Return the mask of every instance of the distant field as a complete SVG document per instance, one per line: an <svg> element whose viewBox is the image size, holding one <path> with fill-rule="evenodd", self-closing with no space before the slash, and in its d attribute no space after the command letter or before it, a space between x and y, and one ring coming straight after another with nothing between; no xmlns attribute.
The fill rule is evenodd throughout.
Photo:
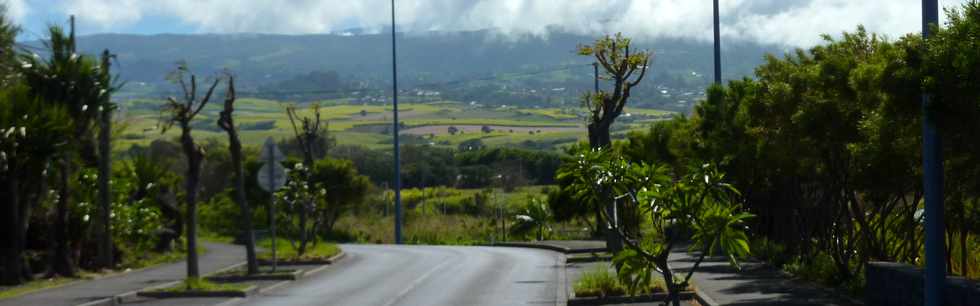
<svg viewBox="0 0 980 306"><path fill-rule="evenodd" d="M537 148L546 148L579 140L585 137L584 116L578 108L506 108L476 107L452 101L439 102L402 104L399 108L399 119L406 126L402 131L403 135L427 138L431 145L453 147L464 141L478 139L491 146L514 145L533 145ZM388 147L391 142L392 110L390 106L354 104L349 100L339 99L321 102L321 118L328 123L329 129L339 144L355 144L375 148ZM236 121L240 127L242 140L247 145L259 145L268 137L280 139L292 137L292 128L285 111L287 103L270 100L243 98L236 103ZM176 127L162 134L161 108L164 100L143 100L121 101L121 124L124 128L115 149L124 150L133 145L146 145L157 139L175 139L179 132ZM226 141L226 135L216 125L220 104L213 103L205 108L195 122L195 137L203 141L209 140ZM662 110L630 108L625 113L630 113L630 120L623 120L630 129L642 127L646 123L671 114ZM298 106L303 117L313 115L308 104ZM448 126L456 126L462 132L450 136ZM494 130L489 133L482 133L482 126L489 126Z"/></svg>

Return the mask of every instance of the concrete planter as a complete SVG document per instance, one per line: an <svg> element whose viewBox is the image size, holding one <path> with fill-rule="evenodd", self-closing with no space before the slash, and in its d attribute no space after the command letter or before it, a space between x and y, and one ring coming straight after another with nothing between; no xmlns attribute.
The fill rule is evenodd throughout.
<svg viewBox="0 0 980 306"><path fill-rule="evenodd" d="M138 296L145 297L162 299L169 298L189 298L212 297L246 297L255 293L258 287L253 285L241 290L206 291L178 291L174 292L168 291L142 291L137 293Z"/></svg>
<svg viewBox="0 0 980 306"><path fill-rule="evenodd" d="M345 252L341 251L341 252L337 254L332 257L326 259L306 260L278 260L277 265L282 266L310 265L327 265L332 264L338 261L346 256ZM272 266L272 260L259 259L257 264L264 266Z"/></svg>
<svg viewBox="0 0 980 306"><path fill-rule="evenodd" d="M243 270L241 275L234 274L232 275L218 275L206 277L206 280L218 282L236 282L253 281L298 280L304 275L304 270L298 269L285 273L280 272L275 274L265 273L260 273L253 275L245 275Z"/></svg>
<svg viewBox="0 0 980 306"><path fill-rule="evenodd" d="M570 306L589 306L598 305L617 304L640 303L646 303L666 301L668 297L668 293L657 293L653 294L634 296L618 296L596 297L578 297L569 299L567 305ZM692 291L684 291L679 293L680 299L683 300L691 300L695 298L695 293Z"/></svg>

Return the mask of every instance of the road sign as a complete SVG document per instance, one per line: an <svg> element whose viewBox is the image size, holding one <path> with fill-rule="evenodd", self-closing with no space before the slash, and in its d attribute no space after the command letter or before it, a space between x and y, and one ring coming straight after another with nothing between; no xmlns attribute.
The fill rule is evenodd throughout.
<svg viewBox="0 0 980 306"><path fill-rule="evenodd" d="M263 165L257 174L257 180L260 187L267 192L273 192L279 190L285 185L287 177L287 170L276 162L272 163L267 163Z"/></svg>
<svg viewBox="0 0 980 306"><path fill-rule="evenodd" d="M261 156L261 161L268 161L281 162L285 159L285 155L281 152L273 138L269 137L265 142L262 149Z"/></svg>

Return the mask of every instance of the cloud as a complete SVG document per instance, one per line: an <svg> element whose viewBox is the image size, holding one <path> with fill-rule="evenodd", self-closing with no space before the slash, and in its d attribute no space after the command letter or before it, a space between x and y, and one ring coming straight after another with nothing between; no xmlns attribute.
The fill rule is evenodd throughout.
<svg viewBox="0 0 980 306"><path fill-rule="evenodd" d="M551 27L578 33L597 33L620 32L643 39L668 38L711 39L712 2L707 0L397 0L399 29L407 31L450 31L494 28L504 34L545 35ZM249 32L295 34L340 32L354 27L379 32L390 23L389 0L67 0L49 0L61 3L53 7L65 14L76 14L85 22L107 32L120 27L139 25L148 16L171 20L189 26L199 32ZM799 46L808 46L819 42L819 34L833 34L854 30L858 24L863 24L871 31L898 37L906 33L919 31L920 1L866 0L721 0L723 35L726 39ZM958 6L967 0L940 0L942 7ZM7 0L14 4L23 7L23 0Z"/></svg>
<svg viewBox="0 0 980 306"><path fill-rule="evenodd" d="M1 2L6 6L7 12L9 16L13 21L18 23L22 22L30 11L28 6L25 2L25 0L5 0Z"/></svg>

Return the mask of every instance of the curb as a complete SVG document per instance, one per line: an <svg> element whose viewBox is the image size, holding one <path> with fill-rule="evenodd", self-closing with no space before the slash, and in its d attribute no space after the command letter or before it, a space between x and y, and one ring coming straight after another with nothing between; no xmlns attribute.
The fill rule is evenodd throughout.
<svg viewBox="0 0 980 306"><path fill-rule="evenodd" d="M712 299L712 298L698 288L695 288L694 293L695 291L695 295L694 297L698 302L700 305L705 306L719 306L720 304Z"/></svg>
<svg viewBox="0 0 980 306"><path fill-rule="evenodd" d="M574 249L557 245L538 243L512 242L500 242L492 244L482 244L482 246L501 247L514 247L531 248L549 250L567 254L597 253L608 252L608 248L596 248Z"/></svg>
<svg viewBox="0 0 980 306"><path fill-rule="evenodd" d="M341 250L341 252L327 259L307 260L278 261L276 265L281 266L309 265L327 265L332 264L336 261L341 259L347 254ZM267 259L263 260L257 260L260 266L268 266L272 265L272 261Z"/></svg>

